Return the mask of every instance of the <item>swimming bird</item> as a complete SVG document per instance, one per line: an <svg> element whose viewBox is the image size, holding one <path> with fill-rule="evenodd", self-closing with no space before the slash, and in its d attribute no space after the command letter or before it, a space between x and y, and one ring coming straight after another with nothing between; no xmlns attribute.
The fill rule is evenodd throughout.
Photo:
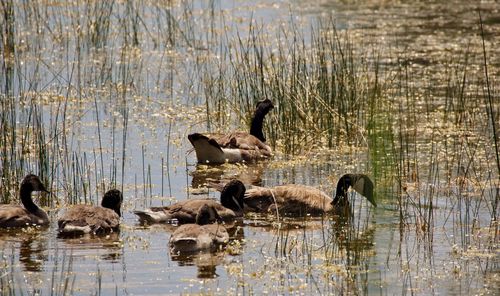
<svg viewBox="0 0 500 296"><path fill-rule="evenodd" d="M0 227L20 227L32 225L45 225L49 224L49 219L47 213L33 202L31 195L33 191L40 191L49 193L37 175L29 174L23 180L20 186L20 199L24 207L17 205L7 205L9 204L0 205Z"/></svg>
<svg viewBox="0 0 500 296"><path fill-rule="evenodd" d="M229 235L224 226L214 222L221 222L222 218L218 214L216 209L212 206L205 204L198 210L195 224L186 224L182 225L171 235L169 243L171 252L174 254L183 253L190 253L207 250L208 251L215 251L220 246L228 242L229 240Z"/></svg>
<svg viewBox="0 0 500 296"><path fill-rule="evenodd" d="M373 184L369 177L363 174L345 174L338 181L335 195L333 199L321 190L310 186L292 184L276 186L271 188L259 187L255 186L246 190L244 201L245 205L245 211L266 213L265 212L299 216L308 215L320 215L327 212L340 213L347 207L348 203L347 193L349 188L351 187L360 194L366 197L373 206L377 207L373 194Z"/></svg>
<svg viewBox="0 0 500 296"><path fill-rule="evenodd" d="M123 195L118 189L111 189L105 193L100 206L84 205L77 205L71 208L58 220L59 232L62 235L82 234L87 233L99 234L117 231L119 228L121 213L120 209L123 201Z"/></svg>
<svg viewBox="0 0 500 296"><path fill-rule="evenodd" d="M169 223L175 220L180 224L195 223L198 212L201 207L206 205L214 208L223 221L230 222L242 216L243 214L243 199L245 192L245 187L241 181L233 180L226 184L220 193L220 203L213 199L208 198L198 199L192 199L181 201L166 207L154 207L144 210L137 210L133 212L138 215L141 222L152 223Z"/></svg>
<svg viewBox="0 0 500 296"><path fill-rule="evenodd" d="M273 104L269 99L265 99L258 102L251 124L250 133L238 131L225 135L212 135L196 133L188 135L188 138L195 150L198 162L201 163L207 163L218 164L227 162L232 163L245 161L248 162L269 158L272 153L272 149L266 144L266 140L263 133L263 120L270 110L274 108Z"/></svg>

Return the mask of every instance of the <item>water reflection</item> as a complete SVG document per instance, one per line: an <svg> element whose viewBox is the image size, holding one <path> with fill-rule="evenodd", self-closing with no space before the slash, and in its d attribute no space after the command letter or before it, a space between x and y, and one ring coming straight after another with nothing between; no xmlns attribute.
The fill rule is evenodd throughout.
<svg viewBox="0 0 500 296"><path fill-rule="evenodd" d="M372 223L368 223L355 219L351 211L350 216L327 215L320 217L305 217L295 218L285 217L280 219L272 218L268 215L259 214L248 216L245 225L253 229L276 234L283 230L289 233L297 232L295 233L319 231L325 233L325 244L335 245L339 249L343 249L348 252L355 251L364 251L374 246L373 239L375 227Z"/></svg>
<svg viewBox="0 0 500 296"><path fill-rule="evenodd" d="M46 234L47 233L46 228L32 227L27 228L16 228L3 230L0 234L1 248L4 249L12 244L14 246L19 243L19 260L23 267L23 271L29 271L38 272L42 271L45 263L48 259L47 253L48 240Z"/></svg>
<svg viewBox="0 0 500 296"><path fill-rule="evenodd" d="M225 256L224 252L220 251L215 253L206 252L197 254L171 254L172 261L177 261L179 266L197 266L197 277L201 279L204 278L214 278L219 276L216 271L218 271L216 267L222 264Z"/></svg>
<svg viewBox="0 0 500 296"><path fill-rule="evenodd" d="M259 162L261 163L241 164L237 164L207 165L197 164L195 170L191 172L192 180L192 188L198 188L207 187L210 182L221 183L226 183L234 179L238 179L246 185L250 184L255 185L260 185L262 182L262 176L263 172L266 168L267 164L266 162Z"/></svg>
<svg viewBox="0 0 500 296"><path fill-rule="evenodd" d="M120 231L116 232L113 232L107 235L95 235L91 234L79 235L72 235L74 236L64 235L65 236L58 235L58 237L63 244L64 247L73 250L81 251L86 252L84 251L101 250L100 255L99 255L101 259L115 263L115 262L119 262L123 255L122 242L120 238Z"/></svg>
<svg viewBox="0 0 500 296"><path fill-rule="evenodd" d="M247 215L247 220L245 221L245 225L253 228L261 230L267 232L273 232L277 230L295 231L312 230L317 230L321 229L325 227L324 223L326 222L320 217L297 217L299 218L283 217L277 218L275 215L259 213L252 213Z"/></svg>
<svg viewBox="0 0 500 296"><path fill-rule="evenodd" d="M331 212L323 213L319 215L310 214L303 216L290 214L286 215L280 214L273 211L259 213L257 212L250 212L246 214L246 225L267 229L278 228L285 230L301 229L314 230L320 229L326 227L325 224L331 223L333 228L338 228L346 226L349 227L356 225L358 232L366 230L371 216L371 209L366 201L355 201L356 194L349 194L347 202L345 206L337 208Z"/></svg>
<svg viewBox="0 0 500 296"><path fill-rule="evenodd" d="M172 260L178 262L179 266L197 266L197 278L214 278L219 276L216 272L216 267L222 264L226 254L236 254L240 252L244 239L243 223L239 222L234 223L226 224L224 226L229 234L230 239L227 244L219 246L220 248L215 251L206 250L195 253L183 252L178 250L173 252L171 248L169 248L170 255ZM172 232L176 230L171 227L165 228Z"/></svg>
<svg viewBox="0 0 500 296"><path fill-rule="evenodd" d="M26 271L41 271L43 265L47 260L47 240L40 239L40 240L27 239L23 239L20 246L19 253L19 261L23 264Z"/></svg>

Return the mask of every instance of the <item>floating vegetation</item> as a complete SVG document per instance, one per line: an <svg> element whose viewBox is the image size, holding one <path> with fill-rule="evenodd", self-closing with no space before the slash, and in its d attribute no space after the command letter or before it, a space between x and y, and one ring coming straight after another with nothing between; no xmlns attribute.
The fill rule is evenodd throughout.
<svg viewBox="0 0 500 296"><path fill-rule="evenodd" d="M19 204L19 183L27 173L37 174L50 192L35 202L48 212L52 224L48 229L31 227L0 232L0 285L3 295L28 294L363 294L493 294L498 291L500 170L499 147L500 102L498 93L500 25L496 1L440 3L406 3L338 2L196 1L34 1L0 0L0 202ZM175 225L142 226L132 214L133 209L168 205L178 200L217 195L206 184L238 178L252 185L307 184L332 193L339 177L346 173L366 173L374 180L378 207L373 209L351 192L353 218L343 221L331 216L294 218L271 215L247 215L224 252L184 258L172 257L168 252L168 239ZM195 132L247 131L256 102L266 97L276 106L264 123L264 132L274 154L270 161L253 164L198 165L186 135ZM120 231L115 237L59 239L54 231L60 210L73 204L97 204L109 188L119 188L125 197Z"/></svg>

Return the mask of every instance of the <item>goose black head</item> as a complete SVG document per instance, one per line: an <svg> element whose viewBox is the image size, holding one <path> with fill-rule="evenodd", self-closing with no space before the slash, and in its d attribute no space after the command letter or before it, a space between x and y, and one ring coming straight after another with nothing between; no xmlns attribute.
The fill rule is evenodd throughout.
<svg viewBox="0 0 500 296"><path fill-rule="evenodd" d="M107 191L104 196L101 203L101 206L113 210L120 216L121 216L121 210L120 210L123 200L123 196L121 192L119 190L115 189L110 189L112 190Z"/></svg>
<svg viewBox="0 0 500 296"><path fill-rule="evenodd" d="M45 187L41 181L38 176L32 174L28 174L23 180L20 187L21 187L21 191L30 191L28 192L37 191L41 191L49 193L49 192Z"/></svg>
<svg viewBox="0 0 500 296"><path fill-rule="evenodd" d="M243 211L244 204L243 200L246 189L244 185L241 181L237 180L232 180L225 185L221 192L221 204L225 207L230 209L236 212L240 212Z"/></svg>
<svg viewBox="0 0 500 296"><path fill-rule="evenodd" d="M256 108L256 113L261 113L265 115L266 114L272 109L274 108L274 106L271 100L267 99L265 99L258 102Z"/></svg>
<svg viewBox="0 0 500 296"><path fill-rule="evenodd" d="M222 218L219 215L216 210L213 206L209 206L205 204L199 209L197 214L196 217L196 224L201 225L211 224L217 222L222 222Z"/></svg>
<svg viewBox="0 0 500 296"><path fill-rule="evenodd" d="M38 176L30 174L25 177L21 183L20 188L20 198L22 203L27 210L32 213L37 213L39 209L37 205L33 201L31 195L32 191L41 191L49 193L43 184L40 180Z"/></svg>
<svg viewBox="0 0 500 296"><path fill-rule="evenodd" d="M339 179L334 200L332 201L332 205L337 206L345 206L347 203L347 193L350 186L357 192L366 198L373 206L377 206L373 193L373 184L369 177L363 174L345 174Z"/></svg>

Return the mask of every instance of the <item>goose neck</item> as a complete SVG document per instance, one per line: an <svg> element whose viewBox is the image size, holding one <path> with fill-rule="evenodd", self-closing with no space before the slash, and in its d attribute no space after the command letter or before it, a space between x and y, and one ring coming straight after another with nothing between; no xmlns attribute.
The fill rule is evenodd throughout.
<svg viewBox="0 0 500 296"><path fill-rule="evenodd" d="M34 213L39 209L37 205L33 202L31 195L33 190L32 189L25 186L21 186L20 193L20 198L23 205L29 212Z"/></svg>
<svg viewBox="0 0 500 296"><path fill-rule="evenodd" d="M251 124L250 134L254 136L260 140L260 141L265 142L266 140L263 133L263 124L264 118L266 115L265 111L260 110L256 110Z"/></svg>

